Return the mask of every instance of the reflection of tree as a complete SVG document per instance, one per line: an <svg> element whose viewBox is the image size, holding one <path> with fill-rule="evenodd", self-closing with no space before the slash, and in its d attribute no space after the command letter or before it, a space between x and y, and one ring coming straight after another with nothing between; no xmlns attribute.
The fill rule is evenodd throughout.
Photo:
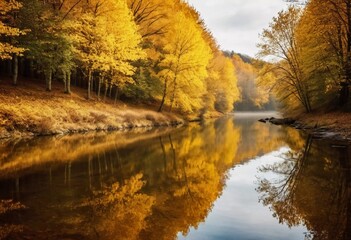
<svg viewBox="0 0 351 240"><path fill-rule="evenodd" d="M160 147L160 159L162 159L159 169L152 169L157 178L152 180L154 186L151 186L156 193L156 203L153 209L153 213L148 219L149 226L143 231L141 235L143 239L174 239L179 231L185 234L189 231L190 227L197 227L206 217L211 209L214 202L222 192L223 184L226 176L226 172L234 163L234 158L240 137L237 130L230 119L222 119L204 126L194 125L190 126L177 136L170 135L159 139Z"/></svg>
<svg viewBox="0 0 351 240"><path fill-rule="evenodd" d="M25 206L18 202L14 202L11 200L0 200L0 215L2 215L2 216L9 212L25 208ZM10 234L22 232L23 230L23 226L14 224L3 224L5 225L0 224L0 239L4 239L9 237Z"/></svg>
<svg viewBox="0 0 351 240"><path fill-rule="evenodd" d="M246 160L254 158L279 149L281 147L287 144L293 149L300 148L303 146L303 141L301 138L301 132L295 130L295 129L273 126L275 125L264 125L256 121L255 122L249 121L245 118L241 119L239 118L234 121L238 123L241 134L241 139L238 150L236 156L236 162L240 162Z"/></svg>
<svg viewBox="0 0 351 240"><path fill-rule="evenodd" d="M187 127L165 132L165 134L153 133L138 137L126 134L88 135L86 139L81 139L76 136L66 136L61 139L49 139L57 149L51 148L47 154L37 145L30 149L41 149L40 152L30 150L38 159L42 156L49 159L53 156L62 157L65 164L49 165L47 174L24 177L18 177L17 184L12 184L10 188L29 209L21 215L21 220L29 228L23 229L26 236L38 236L45 235L51 238L61 239L68 235L86 237L93 239L174 239L179 232L186 234L192 227L196 228L208 215L215 200L221 195L229 169L242 160L237 153L241 152L243 156L254 156L275 150L284 144L281 132L273 129L267 125L250 124L241 129L236 125L232 118L223 118L201 124L192 124ZM24 194L31 191L35 188L36 194ZM91 196L91 189L100 190ZM15 161L17 166L24 161ZM251 146L238 150L242 146ZM143 179L138 173L143 173ZM294 138L290 141L295 142Z"/></svg>
<svg viewBox="0 0 351 240"><path fill-rule="evenodd" d="M84 202L81 206L86 207L92 210L92 219L86 223L90 224L85 230L93 229L94 232L99 239L138 239L139 232L146 227L145 219L151 212L151 208L154 203L154 198L145 194L139 192L145 183L141 180L142 176L140 173L130 179L125 181L123 185L115 183L110 187L100 191L94 192L94 197Z"/></svg>
<svg viewBox="0 0 351 240"><path fill-rule="evenodd" d="M170 128L165 130L157 129L150 130L144 129L136 129L129 132L115 132L107 133L103 132L70 135L50 137L36 138L29 140L20 140L5 142L0 142L0 178L5 178L10 176L19 175L26 171L36 172L39 170L47 169L47 165L53 165L65 163L92 155L96 155L100 152L114 151L115 147L121 148L139 141L149 139L175 130Z"/></svg>
<svg viewBox="0 0 351 240"><path fill-rule="evenodd" d="M305 224L309 230L313 239L344 239L342 240L350 239L350 216L348 212L350 209L350 194L347 189L350 188L350 170L347 147L336 148L332 148L324 142L314 142L309 136L302 151L292 151L286 154L284 161L267 166L260 170L264 172L273 172L279 176L279 180L260 179L257 190L261 193L260 200L273 211L273 215L277 217L279 221L285 223L290 226L294 226L300 224Z"/></svg>

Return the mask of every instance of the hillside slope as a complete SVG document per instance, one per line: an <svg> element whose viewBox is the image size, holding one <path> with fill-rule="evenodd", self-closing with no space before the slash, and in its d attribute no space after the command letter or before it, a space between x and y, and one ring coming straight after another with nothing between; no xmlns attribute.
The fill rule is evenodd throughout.
<svg viewBox="0 0 351 240"><path fill-rule="evenodd" d="M0 84L0 138L42 135L64 134L74 132L82 132L96 130L113 130L137 127L148 127L164 125L175 125L183 123L183 120L174 114L163 113L159 113L152 110L148 110L146 106L141 108L125 104L121 102L114 103L109 98L105 102L96 98L89 100L85 98L86 94L85 90L77 87L72 87L72 95L63 94L63 86L59 83L54 83L52 92L45 92L44 82L42 84L28 80L21 81L19 86L11 86L9 79L1 79Z"/></svg>

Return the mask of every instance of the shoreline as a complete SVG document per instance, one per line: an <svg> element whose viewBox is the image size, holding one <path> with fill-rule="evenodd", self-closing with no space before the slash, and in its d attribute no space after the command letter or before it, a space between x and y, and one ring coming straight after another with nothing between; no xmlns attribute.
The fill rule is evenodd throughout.
<svg viewBox="0 0 351 240"><path fill-rule="evenodd" d="M31 138L39 136L49 136L91 132L96 131L121 131L139 128L150 128L179 126L185 124L186 120L178 114L165 112L156 112L157 106L152 105L134 104L129 104L119 101L116 104L113 100L94 97L88 100L85 97L86 93L85 90L78 87L72 87L72 95L64 94L61 83L55 83L51 92L44 91L44 85L27 81L21 82L19 86L14 86L5 81L0 81L0 140L13 139Z"/></svg>
<svg viewBox="0 0 351 240"><path fill-rule="evenodd" d="M302 128L312 135L313 137L317 138L326 139L334 141L340 141L344 142L351 143L351 113L343 112L331 112L327 113L303 114L296 118L298 122L302 124Z"/></svg>
<svg viewBox="0 0 351 240"><path fill-rule="evenodd" d="M123 132L140 129L151 129L167 127L172 128L185 125L186 123L183 121L172 121L170 122L165 122L146 124L142 123L124 123L118 126L107 126L102 128L98 127L94 129L95 128L79 128L67 129L63 131L54 129L43 132L36 132L28 130L29 131L20 131L16 130L12 132L7 131L2 129L0 132L0 141L4 141L18 139L28 139L37 137L52 136L64 136L74 134L80 134L97 132Z"/></svg>
<svg viewBox="0 0 351 240"><path fill-rule="evenodd" d="M259 119L258 121L265 123L269 123L277 125L283 125L297 129L305 132L311 135L314 139L319 139L344 142L351 144L351 113L341 112L330 112L328 113L324 113L302 114L296 117L290 118L276 118L268 117L270 118Z"/></svg>

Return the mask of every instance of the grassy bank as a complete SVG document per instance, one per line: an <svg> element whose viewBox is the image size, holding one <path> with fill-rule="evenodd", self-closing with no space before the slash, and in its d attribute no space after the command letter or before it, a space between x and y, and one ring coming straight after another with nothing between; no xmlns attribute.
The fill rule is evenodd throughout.
<svg viewBox="0 0 351 240"><path fill-rule="evenodd" d="M165 113L159 113L145 106L140 107L126 104L121 102L114 103L111 99L100 100L95 96L89 100L86 99L86 93L84 89L72 87L72 95L63 94L63 86L59 83L55 83L51 92L45 92L45 85L32 82L30 80L20 81L20 86L12 86L9 80L3 79L0 82L0 138L63 134L75 132L81 132L97 130L113 130L140 127L162 126L182 124L183 120L175 114Z"/></svg>

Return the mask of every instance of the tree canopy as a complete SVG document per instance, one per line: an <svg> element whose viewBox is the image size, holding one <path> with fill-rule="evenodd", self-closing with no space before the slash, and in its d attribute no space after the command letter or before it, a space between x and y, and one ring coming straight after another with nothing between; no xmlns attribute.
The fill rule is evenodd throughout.
<svg viewBox="0 0 351 240"><path fill-rule="evenodd" d="M286 10L279 13L277 17L273 18L272 22L268 28L264 30L261 36L261 41L258 45L260 49L259 57L271 57L274 63L267 64L260 74L262 78L261 85L270 86L278 99L288 111L294 110L298 112L310 112L315 110L336 109L350 109L349 90L351 71L351 2L347 0L333 0L329 1L311 0L304 6L291 6ZM265 77L266 74L275 75L274 79Z"/></svg>
<svg viewBox="0 0 351 240"><path fill-rule="evenodd" d="M115 101L119 98L136 101L157 102L156 111L175 111L188 114L212 111L228 112L233 110L234 102L239 99L239 92L236 86L236 74L232 62L220 53L219 47L196 10L182 0L171 1L149 0L102 0L84 1L78 0L50 1L12 0L1 2L0 9L1 20L0 58L4 60L0 63L14 65L9 73L13 75L13 83L17 84L17 74L46 79L46 90L52 91L52 81L60 81L64 83L64 92L71 93L71 82L87 89L87 99L96 98L100 100L114 95Z"/></svg>

